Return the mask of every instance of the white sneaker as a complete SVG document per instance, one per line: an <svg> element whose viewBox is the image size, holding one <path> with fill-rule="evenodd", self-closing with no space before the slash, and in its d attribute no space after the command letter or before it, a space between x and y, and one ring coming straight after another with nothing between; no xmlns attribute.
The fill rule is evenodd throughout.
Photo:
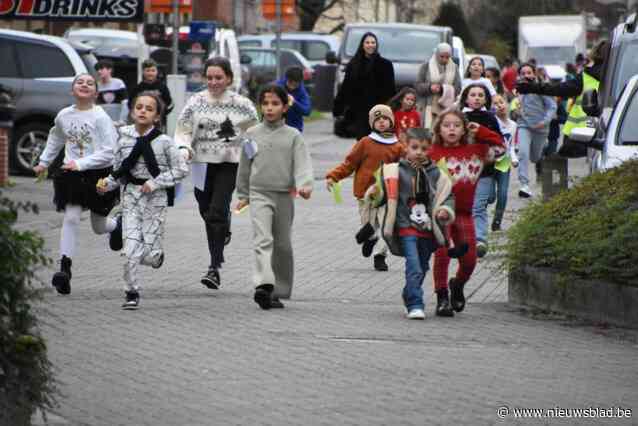
<svg viewBox="0 0 638 426"><path fill-rule="evenodd" d="M423 310L421 309L413 309L408 312L407 317L408 319L423 320L425 319L425 315Z"/></svg>
<svg viewBox="0 0 638 426"><path fill-rule="evenodd" d="M519 197L525 198L529 198L532 197L532 193L528 185L522 185L519 190Z"/></svg>

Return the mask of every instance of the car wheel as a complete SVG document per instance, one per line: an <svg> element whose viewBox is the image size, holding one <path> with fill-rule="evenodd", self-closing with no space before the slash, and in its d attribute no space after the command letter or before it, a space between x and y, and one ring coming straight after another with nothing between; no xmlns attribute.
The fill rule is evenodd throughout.
<svg viewBox="0 0 638 426"><path fill-rule="evenodd" d="M46 145L47 138L49 133L50 126L43 123L32 123L20 127L16 129L13 138L13 142L11 145L11 166L17 170L20 174L33 174L32 169L37 163L39 157Z"/></svg>

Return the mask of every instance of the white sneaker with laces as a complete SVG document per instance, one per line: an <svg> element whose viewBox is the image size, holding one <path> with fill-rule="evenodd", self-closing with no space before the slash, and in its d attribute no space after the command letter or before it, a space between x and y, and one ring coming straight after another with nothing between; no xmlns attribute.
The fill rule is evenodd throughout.
<svg viewBox="0 0 638 426"><path fill-rule="evenodd" d="M519 190L519 197L525 198L529 198L532 197L532 193L528 185L522 185Z"/></svg>
<svg viewBox="0 0 638 426"><path fill-rule="evenodd" d="M420 320L424 320L425 318L425 314L423 310L421 309L413 309L408 312L407 317L409 319Z"/></svg>

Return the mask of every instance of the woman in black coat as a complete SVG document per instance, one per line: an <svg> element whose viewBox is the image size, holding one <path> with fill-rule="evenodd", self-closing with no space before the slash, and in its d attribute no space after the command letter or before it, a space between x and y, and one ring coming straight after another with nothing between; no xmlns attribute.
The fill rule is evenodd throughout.
<svg viewBox="0 0 638 426"><path fill-rule="evenodd" d="M378 104L385 104L394 96L396 91L393 65L390 61L380 56L376 36L370 32L366 32L362 37L357 50L354 56L346 67L344 80L334 102L333 113L334 117L343 116L345 121L345 127L358 139L368 135L371 131L369 125L368 114L371 108Z"/></svg>

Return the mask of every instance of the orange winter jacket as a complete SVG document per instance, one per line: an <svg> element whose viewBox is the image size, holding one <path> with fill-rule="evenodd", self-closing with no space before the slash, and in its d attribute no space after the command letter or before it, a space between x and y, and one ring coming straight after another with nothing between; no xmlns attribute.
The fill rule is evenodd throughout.
<svg viewBox="0 0 638 426"><path fill-rule="evenodd" d="M362 199L369 186L373 185L375 181L374 176L375 171L383 164L387 164L396 162L404 156L405 150L404 146L398 142L391 144L386 144L375 141L367 136L359 140L352 148L342 163L327 173L326 179L331 179L335 181L339 181L355 173L353 190L354 196L358 199Z"/></svg>

